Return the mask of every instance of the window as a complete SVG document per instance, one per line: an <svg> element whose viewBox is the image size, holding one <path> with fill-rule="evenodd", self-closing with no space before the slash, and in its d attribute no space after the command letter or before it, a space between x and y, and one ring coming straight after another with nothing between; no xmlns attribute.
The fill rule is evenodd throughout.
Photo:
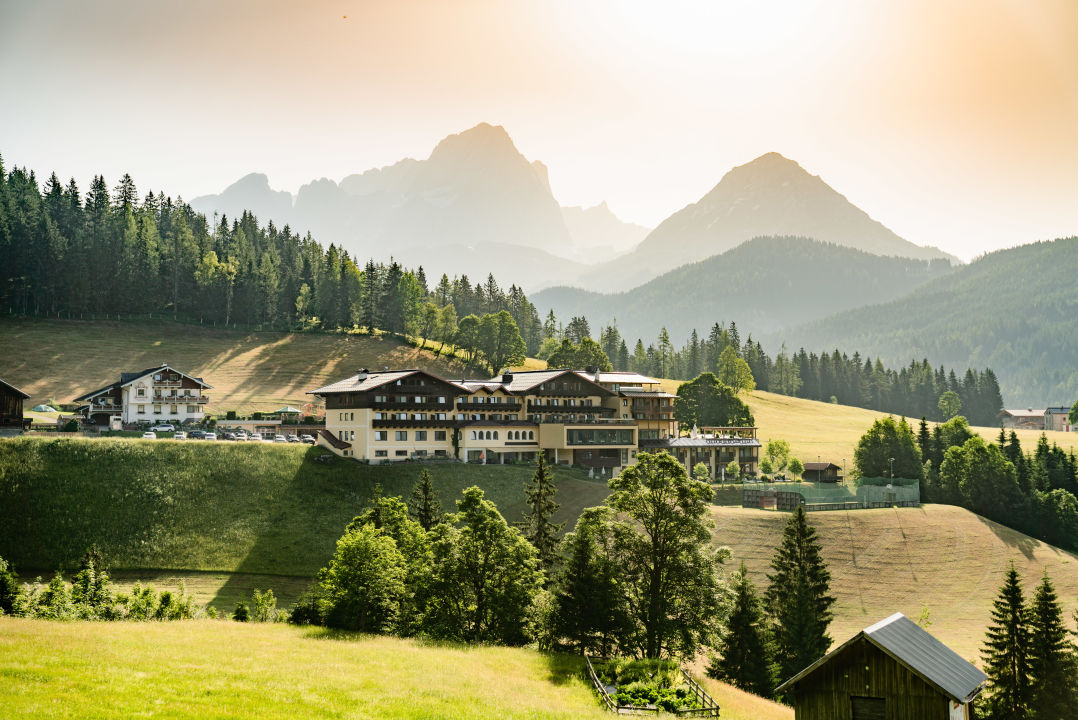
<svg viewBox="0 0 1078 720"><path fill-rule="evenodd" d="M414 420L425 421L429 418L427 413L416 413L412 415Z"/></svg>
<svg viewBox="0 0 1078 720"><path fill-rule="evenodd" d="M447 417L446 413L439 413L435 415L432 415L432 418L439 420L443 420L443 421L447 419Z"/></svg>
<svg viewBox="0 0 1078 720"><path fill-rule="evenodd" d="M395 456L400 457L406 457L408 454L407 450L396 450L395 452Z"/></svg>
<svg viewBox="0 0 1078 720"><path fill-rule="evenodd" d="M407 431L397 430L395 433L395 441L405 441L408 439L408 435Z"/></svg>
<svg viewBox="0 0 1078 720"><path fill-rule="evenodd" d="M415 440L418 442L427 441L427 431L420 431L416 430L415 433Z"/></svg>
<svg viewBox="0 0 1078 720"><path fill-rule="evenodd" d="M137 411L140 415L145 413L145 405L138 405L137 407Z"/></svg>
<svg viewBox="0 0 1078 720"><path fill-rule="evenodd" d="M190 414L196 413L199 411L197 406L188 405L187 408L187 413Z"/></svg>
<svg viewBox="0 0 1078 720"><path fill-rule="evenodd" d="M378 420L386 419L387 414L380 412L375 412L373 415L373 419Z"/></svg>
<svg viewBox="0 0 1078 720"><path fill-rule="evenodd" d="M445 404L447 400L446 401L446 396L439 396L437 401L441 404Z"/></svg>
<svg viewBox="0 0 1078 720"><path fill-rule="evenodd" d="M624 407L628 406L628 401L627 399L623 399L622 402L622 406Z"/></svg>
<svg viewBox="0 0 1078 720"><path fill-rule="evenodd" d="M427 451L425 450L416 450L414 454L418 457L423 457L427 455Z"/></svg>
<svg viewBox="0 0 1078 720"><path fill-rule="evenodd" d="M354 421L354 412L350 413L349 414L349 419L350 421Z"/></svg>
<svg viewBox="0 0 1078 720"><path fill-rule="evenodd" d="M528 439L530 440L534 440L534 431L528 431Z"/></svg>
<svg viewBox="0 0 1078 720"><path fill-rule="evenodd" d="M374 436L375 441L386 441L388 433L387 431L375 431Z"/></svg>
<svg viewBox="0 0 1078 720"><path fill-rule="evenodd" d="M407 403L408 401L408 396L404 395L399 395L396 400L400 403Z"/></svg>
<svg viewBox="0 0 1078 720"><path fill-rule="evenodd" d="M176 405L171 405L170 408L170 414L175 415L179 414L178 413L178 406Z"/></svg>
<svg viewBox="0 0 1078 720"><path fill-rule="evenodd" d="M145 397L146 393L145 388L139 386L136 390L136 396L139 397Z"/></svg>
<svg viewBox="0 0 1078 720"><path fill-rule="evenodd" d="M477 439L477 435L476 431L472 430L470 435L470 439L475 440Z"/></svg>
<svg viewBox="0 0 1078 720"><path fill-rule="evenodd" d="M376 395L373 400L377 403L383 403L387 402L387 396L383 395Z"/></svg>
<svg viewBox="0 0 1078 720"><path fill-rule="evenodd" d="M435 430L434 433L434 441L446 441L446 431L442 430Z"/></svg>
<svg viewBox="0 0 1078 720"><path fill-rule="evenodd" d="M446 450L435 450L434 455L440 457L445 457L447 454Z"/></svg>
<svg viewBox="0 0 1078 720"><path fill-rule="evenodd" d="M386 450L376 450L375 453L375 457L387 457L388 454Z"/></svg>
<svg viewBox="0 0 1078 720"><path fill-rule="evenodd" d="M498 431L494 430L496 431L493 431L493 439L496 440L498 439Z"/></svg>
<svg viewBox="0 0 1078 720"><path fill-rule="evenodd" d="M425 398L421 396L414 396L413 401L418 404L423 403L425 402Z"/></svg>
<svg viewBox="0 0 1078 720"><path fill-rule="evenodd" d="M155 414L161 414L162 410L162 406L160 405L154 405L154 406L153 410Z"/></svg>

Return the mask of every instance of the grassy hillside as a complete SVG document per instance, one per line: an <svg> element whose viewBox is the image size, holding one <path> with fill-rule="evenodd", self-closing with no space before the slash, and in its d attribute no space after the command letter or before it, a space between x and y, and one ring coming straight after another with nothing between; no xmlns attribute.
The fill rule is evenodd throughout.
<svg viewBox="0 0 1078 720"><path fill-rule="evenodd" d="M1070 624L1078 595L1078 557L987 520L959 507L929 504L921 508L886 509L811 513L810 522L816 527L832 577L832 590L838 601L830 635L838 642L898 610L916 621L923 606L929 609L931 624L928 630L968 660L977 660L993 600L1011 560L1017 565L1029 593L1046 570L1055 584ZM734 567L743 559L760 587L766 586L770 560L789 514L738 508L713 508L714 542L731 547Z"/></svg>
<svg viewBox="0 0 1078 720"><path fill-rule="evenodd" d="M158 716L173 718L344 718L547 719L607 717L582 677L578 657L545 655L530 650L493 647L438 646L387 637L368 637L278 625L244 624L210 620L166 623L61 623L7 618L0 622L0 714L5 718L102 718ZM791 720L792 711L712 681L706 681L728 720Z"/></svg>
<svg viewBox="0 0 1078 720"><path fill-rule="evenodd" d="M944 277L927 284L892 302L878 305L883 299L872 295L871 305L774 335L772 345L785 341L788 347L859 349L863 356L880 357L889 366L908 364L911 358L929 358L934 366L992 368L998 377L1003 396L1009 405L1017 407L1071 404L1078 395L1078 374L1074 370L1073 359L1078 353L1078 296L1074 291L1074 279L1078 272L1078 236L1047 242L1039 242L990 253Z"/></svg>
<svg viewBox="0 0 1078 720"><path fill-rule="evenodd" d="M212 385L210 412L223 414L225 409L271 411L285 404L302 404L312 399L304 393L364 367L422 367L447 377L461 375L461 364L383 336L231 331L163 321L92 322L12 318L0 318L0 338L5 346L16 351L0 353L0 377L29 393L33 405L54 397L60 403L119 379L119 373L167 363L204 379Z"/></svg>
<svg viewBox="0 0 1078 720"><path fill-rule="evenodd" d="M70 567L90 544L97 543L116 570L193 570L210 572L198 582L212 589L216 573L243 573L213 590L219 607L221 587L232 598L236 583L246 587L260 586L248 574L310 576L327 561L345 526L362 508L378 483L386 496L410 494L422 466L409 463L373 466L337 459L325 464L312 459L325 451L285 445L209 443L120 439L64 439L20 438L0 441L0 556L10 559L23 571ZM428 465L444 507L452 511L463 487L481 485L510 522L520 521L525 502L523 487L534 471L530 465L483 466L450 463ZM560 490L558 522L575 519L583 507L600 503L607 493L605 481L589 480L583 471L558 468L555 474Z"/></svg>

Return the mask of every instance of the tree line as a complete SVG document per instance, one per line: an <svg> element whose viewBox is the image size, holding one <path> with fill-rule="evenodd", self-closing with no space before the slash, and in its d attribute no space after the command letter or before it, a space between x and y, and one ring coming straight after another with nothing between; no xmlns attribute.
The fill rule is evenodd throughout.
<svg viewBox="0 0 1078 720"><path fill-rule="evenodd" d="M511 316L527 349L535 353L544 336L535 308L516 284L503 291L494 278L473 284L468 277L441 277L431 289L423 268L407 269L396 263L361 262L333 244L326 249L308 234L302 237L287 226L262 225L247 211L237 218L215 217L211 221L181 200L151 191L140 200L134 181L126 174L111 192L102 176L95 176L85 197L73 179L64 186L54 172L40 188L34 172L19 168L6 172L0 162L0 311L34 314L161 313L228 326L237 324L282 329L375 328L400 335L420 335L454 345L458 337L458 318L495 316L504 311Z"/></svg>
<svg viewBox="0 0 1078 720"><path fill-rule="evenodd" d="M791 354L784 347L772 358L750 334L743 342L736 323L716 322L704 338L694 329L681 349L674 346L666 329L661 329L656 342L647 345L639 338L631 350L614 323L599 329L598 342L614 370L633 371L652 376L688 380L704 372L719 372L723 353L730 348L746 365L755 388L779 394L876 410L940 421L950 419L940 404L940 396L949 391L958 395L960 411L975 425L994 426L1003 405L998 380L990 367L982 371L968 369L961 377L952 369L932 368L927 359L912 361L909 366L897 369L885 367L879 359L863 358L857 351L851 356L837 350L818 354L801 349ZM546 359L556 352L564 340L578 345L591 336L590 325L585 317L573 317L567 326L558 325L540 347L539 358Z"/></svg>
<svg viewBox="0 0 1078 720"><path fill-rule="evenodd" d="M862 477L912 479L920 480L922 501L958 505L1006 526L1064 549L1078 551L1078 458L1073 451L1066 452L1042 434L1032 452L1025 452L1016 433L1001 429L995 442L988 442L972 431L965 417L957 416L946 422L932 425L923 418L916 433L906 419L880 418L860 439L854 453L855 468Z"/></svg>

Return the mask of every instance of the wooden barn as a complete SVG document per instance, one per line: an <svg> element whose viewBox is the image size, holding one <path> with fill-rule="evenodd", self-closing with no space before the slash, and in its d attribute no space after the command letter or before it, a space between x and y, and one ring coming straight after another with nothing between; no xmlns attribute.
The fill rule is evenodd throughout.
<svg viewBox="0 0 1078 720"><path fill-rule="evenodd" d="M0 427L12 427L23 428L26 424L23 413L23 401L29 398L29 395L0 379Z"/></svg>
<svg viewBox="0 0 1078 720"><path fill-rule="evenodd" d="M786 693L795 709L795 720L969 720L974 717L973 702L988 679L982 672L899 612L862 631L781 685L778 691Z"/></svg>

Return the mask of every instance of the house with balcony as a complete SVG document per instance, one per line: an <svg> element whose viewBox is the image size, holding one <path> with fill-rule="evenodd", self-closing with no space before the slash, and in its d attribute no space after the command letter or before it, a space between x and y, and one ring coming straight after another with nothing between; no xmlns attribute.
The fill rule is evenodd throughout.
<svg viewBox="0 0 1078 720"><path fill-rule="evenodd" d="M711 480L719 480L725 478L725 468L732 462L737 462L742 477L755 477L757 473L761 444L757 437L757 427L705 427L693 429L687 436L640 440L640 450L651 452L666 451L684 465L690 475L698 464L702 463L707 469Z"/></svg>
<svg viewBox="0 0 1078 720"><path fill-rule="evenodd" d="M209 398L206 392L213 388L201 378L190 375L165 364L139 371L122 373L118 381L78 397L74 401L86 403L77 409L90 424L107 427L113 419L129 424L170 422L176 424L200 422L204 417Z"/></svg>
<svg viewBox="0 0 1078 720"><path fill-rule="evenodd" d="M29 425L24 417L24 401L30 398L28 394L0 379L0 428L16 428L20 430Z"/></svg>

